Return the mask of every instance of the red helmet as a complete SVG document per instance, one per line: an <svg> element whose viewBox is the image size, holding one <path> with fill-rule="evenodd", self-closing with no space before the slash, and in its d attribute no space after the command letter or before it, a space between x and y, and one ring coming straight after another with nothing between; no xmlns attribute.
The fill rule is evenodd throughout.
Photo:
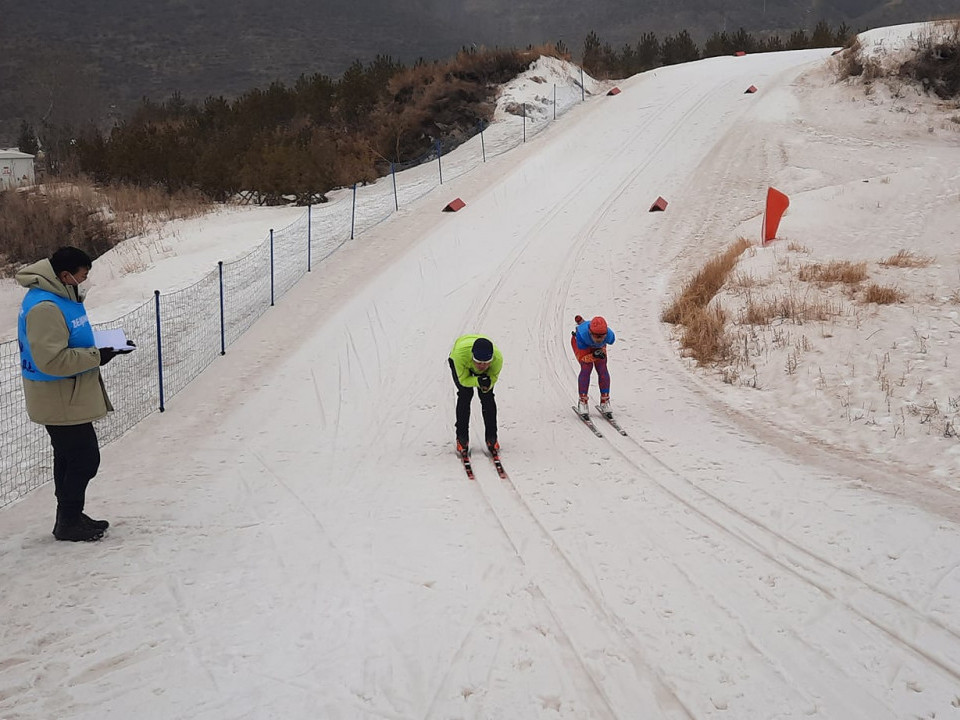
<svg viewBox="0 0 960 720"><path fill-rule="evenodd" d="M606 335L608 328L606 320L601 316L596 316L590 321L589 330L591 334L599 336L602 335Z"/></svg>

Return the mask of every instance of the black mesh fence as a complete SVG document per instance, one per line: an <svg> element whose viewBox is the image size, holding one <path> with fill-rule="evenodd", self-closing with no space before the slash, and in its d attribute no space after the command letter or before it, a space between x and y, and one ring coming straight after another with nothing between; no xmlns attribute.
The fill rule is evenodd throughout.
<svg viewBox="0 0 960 720"><path fill-rule="evenodd" d="M309 208L303 217L287 227L273 232L251 252L236 260L219 264L194 284L167 293L157 292L155 298L121 317L95 325L95 330L122 328L138 349L100 369L115 411L96 424L101 445L116 439L183 389L237 339L308 271L350 240L388 218L395 210L424 196L443 184L480 166L486 159L507 152L547 127L555 113L557 118L581 100L580 87L566 90L556 101L528 114L525 107L517 114L444 147L440 144L399 176L393 173L372 184L342 190L333 201ZM17 340L0 344L0 508L52 479L52 453L45 428L30 422L25 410Z"/></svg>

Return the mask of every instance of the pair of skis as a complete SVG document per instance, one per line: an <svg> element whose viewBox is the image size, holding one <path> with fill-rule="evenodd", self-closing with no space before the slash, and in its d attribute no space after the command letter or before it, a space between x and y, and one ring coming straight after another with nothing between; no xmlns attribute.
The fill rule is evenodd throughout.
<svg viewBox="0 0 960 720"><path fill-rule="evenodd" d="M598 437L604 437L594 423L589 414L581 414L578 410L576 406L571 406L573 411L582 422ZM613 417L612 413L606 413L601 410L599 406L595 406L598 413L622 436L627 436L627 432L620 426L617 420Z"/></svg>
<svg viewBox="0 0 960 720"><path fill-rule="evenodd" d="M499 453L487 452L488 456L491 460L500 478L504 480L509 478L502 464ZM473 471L471 458L468 450L458 454L462 463L466 474L469 479L475 480L475 476Z"/></svg>

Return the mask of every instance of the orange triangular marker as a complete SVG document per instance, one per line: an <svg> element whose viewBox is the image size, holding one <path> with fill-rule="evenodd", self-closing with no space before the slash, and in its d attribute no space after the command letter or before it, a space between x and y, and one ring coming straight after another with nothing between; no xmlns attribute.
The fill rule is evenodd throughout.
<svg viewBox="0 0 960 720"><path fill-rule="evenodd" d="M465 203L460 198L456 198L445 206L443 209L443 212L455 212L464 207L465 207Z"/></svg>
<svg viewBox="0 0 960 720"><path fill-rule="evenodd" d="M744 94L750 94L758 92L756 86L752 85L748 88L747 88Z"/></svg>
<svg viewBox="0 0 960 720"><path fill-rule="evenodd" d="M665 211L668 203L664 198L658 197L656 201L650 206L649 212L661 211Z"/></svg>
<svg viewBox="0 0 960 720"><path fill-rule="evenodd" d="M617 87L613 87L606 95L611 96L619 94L622 91Z"/></svg>
<svg viewBox="0 0 960 720"><path fill-rule="evenodd" d="M770 186L768 189L765 209L762 226L762 244L766 245L776 238L778 227L781 219L784 213L789 206L789 200L788 196Z"/></svg>

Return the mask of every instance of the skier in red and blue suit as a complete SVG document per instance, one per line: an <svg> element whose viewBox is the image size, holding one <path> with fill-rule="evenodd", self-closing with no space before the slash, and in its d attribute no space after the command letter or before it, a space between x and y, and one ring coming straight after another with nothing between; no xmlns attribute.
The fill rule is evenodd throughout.
<svg viewBox="0 0 960 720"><path fill-rule="evenodd" d="M612 412L609 395L610 391L610 377L607 367L607 357L606 346L615 343L615 335L603 317L597 316L587 322L579 314L575 318L578 327L572 332L571 345L580 366L578 382L579 395L578 412L582 415L589 415L589 389L592 370L596 368L600 392L600 411L606 415Z"/></svg>

